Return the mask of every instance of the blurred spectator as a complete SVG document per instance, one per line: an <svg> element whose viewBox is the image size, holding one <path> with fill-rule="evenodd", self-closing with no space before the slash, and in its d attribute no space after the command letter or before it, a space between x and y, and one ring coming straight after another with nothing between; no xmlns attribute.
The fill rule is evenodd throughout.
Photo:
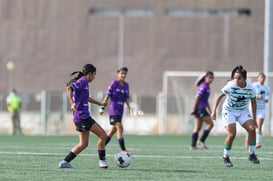
<svg viewBox="0 0 273 181"><path fill-rule="evenodd" d="M21 100L15 89L13 89L9 94L6 99L7 106L7 110L11 113L11 117L13 126L13 130L12 133L13 135L18 134L22 135L22 132L20 124L20 116Z"/></svg>

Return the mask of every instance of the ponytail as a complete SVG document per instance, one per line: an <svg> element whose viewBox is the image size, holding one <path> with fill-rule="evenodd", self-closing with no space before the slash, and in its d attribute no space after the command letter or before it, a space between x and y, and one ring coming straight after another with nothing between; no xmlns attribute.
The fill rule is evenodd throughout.
<svg viewBox="0 0 273 181"><path fill-rule="evenodd" d="M76 74L77 74L77 76L73 78L69 81L67 82L66 86L70 85L71 83L76 81L83 76L87 75L90 71L92 73L96 72L96 67L91 64L85 64L82 69L82 71L75 71L70 74L70 76L72 76Z"/></svg>
<svg viewBox="0 0 273 181"><path fill-rule="evenodd" d="M206 77L210 75L214 77L214 73L212 71L208 71L200 75L199 76L196 81L195 84L198 86L203 82L205 81L205 77Z"/></svg>
<svg viewBox="0 0 273 181"><path fill-rule="evenodd" d="M247 72L243 67L242 65L239 65L237 66L232 70L231 75L231 80L233 80L234 76L235 73L239 73L243 78L247 79Z"/></svg>
<svg viewBox="0 0 273 181"><path fill-rule="evenodd" d="M83 73L80 71L75 71L71 73L70 76L72 76L76 74L77 74L77 76L73 78L69 81L67 82L66 86L69 86L71 83L76 81L83 76Z"/></svg>

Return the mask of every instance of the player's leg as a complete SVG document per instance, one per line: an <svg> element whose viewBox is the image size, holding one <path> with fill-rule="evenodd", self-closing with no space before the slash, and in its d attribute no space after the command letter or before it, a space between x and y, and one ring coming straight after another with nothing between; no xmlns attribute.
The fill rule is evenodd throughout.
<svg viewBox="0 0 273 181"><path fill-rule="evenodd" d="M236 136L236 117L238 116L236 112L228 111L223 109L222 112L222 119L224 122L226 130L227 135L226 136L224 143L223 160L226 167L232 167L233 165L231 161L230 160L230 154L232 147L233 142Z"/></svg>
<svg viewBox="0 0 273 181"><path fill-rule="evenodd" d="M248 119L250 120L245 121L242 125L244 129L248 132L248 137L249 153L249 160L254 163L256 164L260 163L260 162L256 156L255 154L256 150L256 130L255 125L252 119Z"/></svg>
<svg viewBox="0 0 273 181"><path fill-rule="evenodd" d="M110 125L112 125L110 131L107 133L106 142L105 144L107 145L111 140L112 136L116 133L117 130L115 126L116 120L116 116L114 116L110 115L109 120Z"/></svg>
<svg viewBox="0 0 273 181"><path fill-rule="evenodd" d="M230 151L232 147L232 145L237 133L236 130L236 123L231 123L233 124L230 124L226 126L226 130L227 134L224 142L224 149L225 147L224 153L224 157L226 156L230 156Z"/></svg>
<svg viewBox="0 0 273 181"><path fill-rule="evenodd" d="M247 150L249 146L248 143L248 133L246 131L245 142L245 147Z"/></svg>
<svg viewBox="0 0 273 181"><path fill-rule="evenodd" d="M89 138L89 132L92 126L97 123L90 117L90 118L83 120L82 120L79 122L75 123L76 129L78 131L79 143L72 148L71 150L64 159L59 164L59 168L73 168L70 163L78 154L88 146Z"/></svg>
<svg viewBox="0 0 273 181"><path fill-rule="evenodd" d="M21 135L22 133L20 119L20 114L18 110L15 110L14 113L14 119L15 123L16 127L15 125L16 129L16 133Z"/></svg>
<svg viewBox="0 0 273 181"><path fill-rule="evenodd" d="M226 126L226 130L227 134L224 142L224 147L223 156L224 164L228 167L232 167L233 165L229 158L230 156L230 154L232 147L233 142L236 136L236 123L231 123L227 125Z"/></svg>
<svg viewBox="0 0 273 181"><path fill-rule="evenodd" d="M109 132L107 133L106 142L105 144L107 145L111 140L112 136L116 133L117 130L115 126L113 124Z"/></svg>
<svg viewBox="0 0 273 181"><path fill-rule="evenodd" d="M72 152L76 155L77 155L82 151L88 146L89 138L89 132L87 131L83 132L79 132L78 134L79 138L79 143L72 148L71 151Z"/></svg>
<svg viewBox="0 0 273 181"><path fill-rule="evenodd" d="M89 135L89 131L84 131L86 132L78 132L79 139L79 143L72 148L71 150L66 156L59 164L59 168L73 168L71 164L70 163L78 154L88 146Z"/></svg>
<svg viewBox="0 0 273 181"><path fill-rule="evenodd" d="M204 117L203 116L202 121L206 123L206 126L200 139L199 145L201 147L199 148L208 149L205 143L206 140L210 132L214 125L212 120L209 115Z"/></svg>
<svg viewBox="0 0 273 181"><path fill-rule="evenodd" d="M91 127L90 131L94 133L96 136L97 134L98 140L97 146L98 150L99 162L99 167L102 168L108 168L108 166L106 162L106 153L105 148L106 138L107 136L105 132L102 127L98 124L96 123Z"/></svg>
<svg viewBox="0 0 273 181"><path fill-rule="evenodd" d="M192 150L196 150L197 148L196 143L197 145L198 135L202 125L202 120L200 118L196 117L194 119L194 128L192 134L191 148Z"/></svg>
<svg viewBox="0 0 273 181"><path fill-rule="evenodd" d="M123 135L123 130L124 130L123 126L121 122L116 122L115 126L117 130L117 137L121 150L126 151L125 142Z"/></svg>
<svg viewBox="0 0 273 181"><path fill-rule="evenodd" d="M17 132L17 127L16 122L15 111L13 111L11 116L12 122L13 126L12 124L13 128L12 134L15 135Z"/></svg>
<svg viewBox="0 0 273 181"><path fill-rule="evenodd" d="M262 118L257 118L256 120L257 124L256 133L256 148L261 148L262 134L262 128L264 121L264 119Z"/></svg>

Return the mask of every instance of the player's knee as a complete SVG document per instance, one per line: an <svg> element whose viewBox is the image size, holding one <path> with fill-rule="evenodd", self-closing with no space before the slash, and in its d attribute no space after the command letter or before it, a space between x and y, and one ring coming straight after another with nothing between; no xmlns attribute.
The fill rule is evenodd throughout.
<svg viewBox="0 0 273 181"><path fill-rule="evenodd" d="M212 121L209 125L209 127L211 130L214 126L214 123Z"/></svg>
<svg viewBox="0 0 273 181"><path fill-rule="evenodd" d="M106 141L107 137L107 135L104 131L104 133L102 133L99 135L99 139L105 141Z"/></svg>
<svg viewBox="0 0 273 181"><path fill-rule="evenodd" d="M80 150L82 150L88 147L88 142L86 143L80 143L78 146Z"/></svg>
<svg viewBox="0 0 273 181"><path fill-rule="evenodd" d="M256 133L256 129L254 125L250 125L248 128L248 130L247 130L249 134L255 134Z"/></svg>
<svg viewBox="0 0 273 181"><path fill-rule="evenodd" d="M234 140L236 136L236 132L229 132L228 135L227 135L230 140Z"/></svg>
<svg viewBox="0 0 273 181"><path fill-rule="evenodd" d="M120 123L117 127L117 131L119 132L123 131L123 127Z"/></svg>

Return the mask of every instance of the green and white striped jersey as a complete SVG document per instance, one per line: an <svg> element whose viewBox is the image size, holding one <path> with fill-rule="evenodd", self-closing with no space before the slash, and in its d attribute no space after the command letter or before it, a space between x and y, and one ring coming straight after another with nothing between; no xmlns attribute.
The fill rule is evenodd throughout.
<svg viewBox="0 0 273 181"><path fill-rule="evenodd" d="M246 86L243 88L239 87L234 80L230 81L221 89L222 94L225 96L227 96L223 105L223 109L230 111L238 111L243 110L248 107L249 101L250 99L255 98L256 98L256 94L255 89L250 82L246 81Z"/></svg>

